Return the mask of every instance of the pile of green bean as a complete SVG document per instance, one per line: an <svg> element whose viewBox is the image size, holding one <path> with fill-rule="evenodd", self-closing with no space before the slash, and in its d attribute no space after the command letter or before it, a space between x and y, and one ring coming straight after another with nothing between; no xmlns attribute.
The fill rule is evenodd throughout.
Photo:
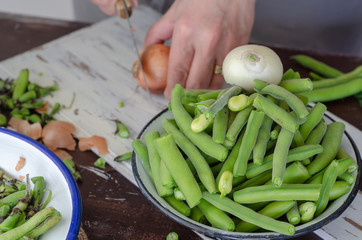
<svg viewBox="0 0 362 240"><path fill-rule="evenodd" d="M54 207L47 207L51 197L51 191L45 188L46 183L43 176L32 177L33 188L30 187L29 177L27 175L27 184L13 178L7 173L4 170L0 169L0 240L29 239L34 239L48 231L58 223L62 218L60 213ZM45 191L49 192L47 199L43 202L43 197Z"/></svg>
<svg viewBox="0 0 362 240"><path fill-rule="evenodd" d="M311 91L307 91L301 94L308 97L309 101L314 102L325 102L340 99L351 96L355 96L361 100L362 84L362 65L357 67L353 70L347 73L344 73L320 61L309 56L303 55L296 55L291 57L302 66L310 70L310 75L313 81L310 81ZM290 69L289 76L292 80L288 80L285 84L292 85L296 83L301 84L299 77L293 76L293 70ZM310 78L306 78L302 80L305 81Z"/></svg>
<svg viewBox="0 0 362 240"><path fill-rule="evenodd" d="M286 80L290 70L284 74L281 85L268 84L259 80L255 80L255 93L249 94L234 86L224 90L184 90L181 85L176 85L172 92L169 108L172 112L174 118L162 120L163 132L153 131L147 132L144 136L145 143L138 139L133 142L134 151L141 161L147 173L152 180L159 195L165 199L170 205L182 214L197 222L224 230L242 232L273 231L287 235L294 234L296 225L305 223L320 215L327 207L330 202L347 193L355 180L352 174L357 168L355 161L340 147L345 124L338 122L327 124L323 118L327 106L319 102L311 108L307 108L308 98L292 93L306 91L303 84L291 88Z"/></svg>
<svg viewBox="0 0 362 240"><path fill-rule="evenodd" d="M9 113L10 117L27 120L32 123L39 122L44 126L49 121L54 120L53 115L58 112L61 106L59 103L55 103L50 113L40 113L36 111L44 106L45 102L40 99L58 89L58 86L43 87L29 81L29 73L28 69L20 70L20 73L17 79L0 79L0 126L5 126L7 122L6 114Z"/></svg>

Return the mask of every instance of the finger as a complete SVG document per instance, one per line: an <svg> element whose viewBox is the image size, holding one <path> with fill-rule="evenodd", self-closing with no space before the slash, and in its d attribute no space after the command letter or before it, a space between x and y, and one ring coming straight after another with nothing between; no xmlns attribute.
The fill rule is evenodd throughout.
<svg viewBox="0 0 362 240"><path fill-rule="evenodd" d="M174 26L174 22L171 15L167 13L153 25L148 32L145 38L144 44L141 50L141 52L146 48L151 45L153 44L162 43L167 40L171 38L173 32Z"/></svg>
<svg viewBox="0 0 362 240"><path fill-rule="evenodd" d="M204 56L206 55L202 54L196 50L192 63L188 78L186 84L186 88L195 89L199 89L203 88L205 89L209 88L209 87L213 73L215 63L214 58L209 56Z"/></svg>
<svg viewBox="0 0 362 240"><path fill-rule="evenodd" d="M213 75L211 82L209 86L210 89L218 89L222 88L225 82L224 79L222 75Z"/></svg>
<svg viewBox="0 0 362 240"><path fill-rule="evenodd" d="M164 94L166 98L170 99L171 91L177 83L182 84L180 85L185 86L186 80L188 76L189 70L193 57L194 53L194 49L192 47L188 42L189 41L184 41L178 40L177 33L171 46L169 58L168 72L167 79L168 79ZM172 47L176 45L178 47Z"/></svg>

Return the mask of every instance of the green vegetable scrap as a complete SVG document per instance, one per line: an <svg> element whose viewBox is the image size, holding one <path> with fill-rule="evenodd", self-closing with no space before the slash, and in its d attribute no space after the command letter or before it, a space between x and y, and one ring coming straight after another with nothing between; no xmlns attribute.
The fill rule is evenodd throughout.
<svg viewBox="0 0 362 240"><path fill-rule="evenodd" d="M39 100L45 96L52 94L52 92L57 90L58 86L42 87L35 83L30 82L29 77L30 74L28 69L21 70L17 79L0 79L0 106L2 111L10 111L10 117L20 119L24 119L32 123L39 122L44 126L47 123L55 119L53 115L60 109L60 104L58 103L55 104L53 109L49 114L45 113L41 113L37 112L37 109L42 109L45 105L44 101ZM0 126L4 126L7 122L5 115L0 113Z"/></svg>
<svg viewBox="0 0 362 240"><path fill-rule="evenodd" d="M100 157L101 158L99 158L94 162L94 166L99 167L97 168L105 169L106 164L106 160L105 159Z"/></svg>
<svg viewBox="0 0 362 240"><path fill-rule="evenodd" d="M174 232L171 232L167 235L166 240L178 240L178 234Z"/></svg>
<svg viewBox="0 0 362 240"><path fill-rule="evenodd" d="M0 213L1 217L0 222L0 228L1 232L0 236L0 240L27 239L34 239L48 231L60 222L63 216L53 207L46 207L50 200L52 195L51 190L45 189L46 183L44 177L40 176L32 177L31 180L35 186L31 189L30 184L29 175L26 176L26 184L19 181L13 178L7 173L4 170L0 169L0 179L2 191L2 194L0 198ZM43 200L45 190L49 192L47 199ZM24 185L26 185L26 189L22 189ZM12 191L8 192L10 188Z"/></svg>

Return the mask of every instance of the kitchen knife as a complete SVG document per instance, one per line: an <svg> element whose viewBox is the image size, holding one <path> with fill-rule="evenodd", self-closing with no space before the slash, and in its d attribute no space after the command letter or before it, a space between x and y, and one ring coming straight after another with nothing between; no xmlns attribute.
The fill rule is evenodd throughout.
<svg viewBox="0 0 362 240"><path fill-rule="evenodd" d="M130 17L132 14L132 9L131 0L117 0L116 3L116 7L118 15L123 19L126 19L128 23L130 33L134 48L136 53L137 59L139 62L141 71L143 76L145 87L149 97L151 98L151 96L145 75L140 56L139 55L139 51L137 45L136 39L134 33L134 29L130 21Z"/></svg>

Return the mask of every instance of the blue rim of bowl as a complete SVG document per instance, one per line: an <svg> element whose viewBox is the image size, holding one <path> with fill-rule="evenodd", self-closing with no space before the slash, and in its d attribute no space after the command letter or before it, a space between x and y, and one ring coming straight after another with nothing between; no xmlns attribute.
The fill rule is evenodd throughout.
<svg viewBox="0 0 362 240"><path fill-rule="evenodd" d="M73 177L64 163L51 151L43 145L32 139L24 135L5 128L0 128L0 132L11 136L19 139L31 145L40 151L48 157L58 168L61 172L65 179L68 185L70 192L73 206L70 226L69 231L67 235L66 240L76 240L78 235L79 230L81 221L82 209L81 197L76 183Z"/></svg>
<svg viewBox="0 0 362 240"><path fill-rule="evenodd" d="M143 195L160 211L164 214L178 223L191 229L208 237L220 239L240 239L240 237L246 237L252 239L260 239L261 236L254 235L242 236L237 236L234 231L232 235L225 231L215 229L215 234L210 235L210 229L203 227L197 225L189 221L183 219L178 216L172 212L162 206L152 195L147 189L143 183L137 169L136 160L136 155L133 151L132 158L132 170L136 181ZM283 239L294 238L314 231L322 227L335 219L341 215L348 207L352 202L356 196L358 192L359 186L362 182L361 180L362 170L362 162L360 153L354 141L347 131L344 131L344 133L350 142L355 153L358 167L358 172L354 186L346 200L340 207L331 214L324 219L314 224L309 226L302 229L297 230L292 236L288 236L280 234L266 235L268 234L262 235L263 239ZM146 124L137 137L139 140L143 134L149 126L163 114L168 111L168 107L160 112L155 116ZM323 115L333 122L335 122L335 120L327 114Z"/></svg>

